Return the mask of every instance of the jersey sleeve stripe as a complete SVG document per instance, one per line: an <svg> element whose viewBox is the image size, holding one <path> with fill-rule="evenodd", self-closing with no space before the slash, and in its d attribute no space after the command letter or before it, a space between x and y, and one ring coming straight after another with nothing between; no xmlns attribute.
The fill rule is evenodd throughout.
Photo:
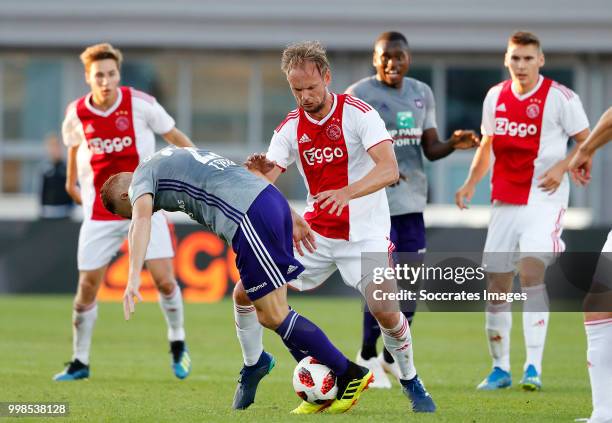
<svg viewBox="0 0 612 423"><path fill-rule="evenodd" d="M354 107L361 111L361 112L366 113L367 113L368 110L367 110L361 106L351 102L347 100L346 103L346 104Z"/></svg>
<svg viewBox="0 0 612 423"><path fill-rule="evenodd" d="M154 97L148 94L130 87L131 92L134 97L142 99L151 104L154 104L156 100L155 99Z"/></svg>
<svg viewBox="0 0 612 423"><path fill-rule="evenodd" d="M275 132L279 132L283 127L285 124L291 120L295 119L299 117L299 113L297 109L288 114L284 120L279 124L275 130Z"/></svg>
<svg viewBox="0 0 612 423"><path fill-rule="evenodd" d="M557 89L558 90L564 95L567 100L569 100L574 96L573 91L561 84L556 82L553 82L552 87Z"/></svg>
<svg viewBox="0 0 612 423"><path fill-rule="evenodd" d="M372 110L370 106L363 102L362 101L348 95L345 102L350 105L357 108L363 112L366 113L371 110Z"/></svg>
<svg viewBox="0 0 612 423"><path fill-rule="evenodd" d="M389 142L393 143L393 140L389 138L390 139L385 139L380 141L369 147L366 151L368 151L378 145L385 142Z"/></svg>
<svg viewBox="0 0 612 423"><path fill-rule="evenodd" d="M347 95L347 100L350 100L348 101L353 102L362 106L368 110L368 111L372 109L370 105L356 97L349 95Z"/></svg>

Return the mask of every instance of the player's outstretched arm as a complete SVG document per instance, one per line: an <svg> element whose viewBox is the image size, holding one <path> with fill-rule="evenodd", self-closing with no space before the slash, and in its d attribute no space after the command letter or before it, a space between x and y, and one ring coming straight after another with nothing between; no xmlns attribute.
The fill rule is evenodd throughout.
<svg viewBox="0 0 612 423"><path fill-rule="evenodd" d="M170 144L175 145L179 147L194 147L194 145L187 135L175 127L173 129L166 133L161 136Z"/></svg>
<svg viewBox="0 0 612 423"><path fill-rule="evenodd" d="M562 182L564 174L569 170L569 164L578 150L578 145L562 160L558 162L550 168L543 174L538 176L539 184L538 182L538 187L551 195L556 191ZM585 129L574 135L572 137L580 146L587 138L590 132L588 128Z"/></svg>
<svg viewBox="0 0 612 423"><path fill-rule="evenodd" d="M76 204L82 204L82 202L80 190L77 184L77 160L76 158L79 146L73 146L68 148L67 161L67 170L65 188L67 192Z"/></svg>
<svg viewBox="0 0 612 423"><path fill-rule="evenodd" d="M491 147L492 137L484 136L474 156L467 179L455 194L455 202L460 209L466 209L474 194L476 186L489 170L490 163Z"/></svg>
<svg viewBox="0 0 612 423"><path fill-rule="evenodd" d="M267 180L271 183L275 183L275 182L282 172L282 170L275 162L268 159L267 158L265 153L254 153L247 157L243 165L250 171Z"/></svg>
<svg viewBox="0 0 612 423"><path fill-rule="evenodd" d="M134 297L141 299L139 292L140 282L140 275L144 262L146 252L150 238L152 210L153 210L153 197L149 194L145 194L137 199L133 205L131 222L128 235L129 249L129 262L128 281L124 295L123 301L124 305L124 315L127 321L134 310Z"/></svg>
<svg viewBox="0 0 612 423"><path fill-rule="evenodd" d="M421 140L423 150L424 154L428 160L433 161L446 157L457 149L468 149L478 147L480 142L478 135L472 130L455 130L449 140L445 142L440 141L436 128L431 128L424 131Z"/></svg>
<svg viewBox="0 0 612 423"><path fill-rule="evenodd" d="M399 175L397 162L391 140L385 140L369 149L368 153L373 160L375 164L374 168L363 177L351 184L341 189L324 191L314 196L315 200L321 203L320 208L325 209L330 206L328 213L340 215L351 199L359 198L379 190L398 181Z"/></svg>
<svg viewBox="0 0 612 423"><path fill-rule="evenodd" d="M574 181L582 186L589 182L590 178L592 159L596 151L608 142L612 140L612 107L610 107L601 117L593 130L584 143L580 144L576 153L571 160L569 166L569 170Z"/></svg>

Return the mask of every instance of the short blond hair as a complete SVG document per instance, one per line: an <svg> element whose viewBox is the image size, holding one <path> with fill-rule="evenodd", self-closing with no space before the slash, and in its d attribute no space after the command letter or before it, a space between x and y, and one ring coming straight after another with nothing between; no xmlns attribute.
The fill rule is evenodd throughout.
<svg viewBox="0 0 612 423"><path fill-rule="evenodd" d="M99 43L88 47L80 54L80 59L84 66L86 72L89 72L90 67L93 62L101 60L110 59L114 60L117 64L117 68L120 70L123 58L119 49L115 48L110 43Z"/></svg>
<svg viewBox="0 0 612 423"><path fill-rule="evenodd" d="M304 41L292 44L291 44L283 51L281 61L281 70L287 75L293 69L304 64L306 62L312 62L317 68L321 75L323 75L330 70L330 66L324 46L318 41Z"/></svg>

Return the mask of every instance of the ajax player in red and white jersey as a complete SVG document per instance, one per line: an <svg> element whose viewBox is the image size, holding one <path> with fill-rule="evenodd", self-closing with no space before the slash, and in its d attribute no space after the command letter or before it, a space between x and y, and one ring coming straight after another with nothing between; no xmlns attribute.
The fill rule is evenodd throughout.
<svg viewBox="0 0 612 423"><path fill-rule="evenodd" d="M270 181L274 182L287 167L295 162L303 178L308 191L304 228L313 232L304 252L300 244L295 244L305 271L290 285L299 290L308 290L320 286L337 268L347 285L359 290L371 302L371 274L362 270L361 252L387 253L393 249L389 240L390 216L384 187L397 181L399 175L391 138L379 114L366 103L350 95L330 93L327 88L332 76L324 48L317 42L302 42L288 47L283 53L281 66L286 75L298 108L288 114L275 131L265 158L260 155L252 156L246 164L261 170ZM404 393L411 399L413 411L434 412L434 402L423 386L414 368L410 330L406 317L396 307L382 310L380 306L372 302L370 308L381 327L385 345L399 365ZM260 336L249 321L257 319L244 313L244 307L250 304L241 284L237 284L234 295L237 311L236 322L246 364L255 361L263 348ZM295 413L311 413L320 411L325 405L315 405L304 402ZM337 396L342 401L350 401L352 393L341 388ZM384 254L381 264L372 258L372 267L388 267L388 254ZM301 360L300 351L290 350L296 359ZM246 390L247 381L242 383L242 391ZM249 351L253 351L253 357L249 357Z"/></svg>
<svg viewBox="0 0 612 423"><path fill-rule="evenodd" d="M564 244L560 237L569 194L569 182L566 174L572 154L567 155L567 141L570 136L580 143L589 135L588 121L578 96L568 88L539 74L539 69L545 64L538 37L528 32L517 32L510 37L504 61L512 78L491 88L484 101L482 125L483 140L475 156L466 182L456 193L456 204L463 209L474 194L475 186L484 177L493 161L491 181L493 207L484 250L483 264L488 273L489 288L499 292L510 292L515 268L519 270L521 286L527 298L524 304L523 326L526 348L526 359L520 384L524 390L539 390L541 386L542 358L549 316L548 299L544 282L545 269L555 254L564 251ZM483 390L504 388L511 385L510 366L510 331L512 323L509 302L492 302L487 304L486 325L490 352L493 359L493 370L477 388Z"/></svg>
<svg viewBox="0 0 612 423"><path fill-rule="evenodd" d="M587 336L587 351L588 369L592 392L593 411L587 422L592 423L599 423L612 422L612 359L612 310L610 306L612 299L612 231L610 231L601 253L590 292L585 301L584 323ZM588 138L579 148L569 165L570 171L575 181L582 185L586 185L590 180L592 159L596 151L612 140L612 106L604 113Z"/></svg>
<svg viewBox="0 0 612 423"><path fill-rule="evenodd" d="M89 354L93 329L97 315L96 296L109 263L118 250L128 234L129 221L107 212L101 201L100 190L104 182L114 174L127 171L132 172L144 158L155 152L155 133L161 134L169 143L181 146L192 146L191 141L175 127L175 122L153 97L129 87L119 87L122 56L120 51L107 44L97 44L87 48L80 56L85 69L85 78L92 92L71 103L67 108L62 130L64 142L68 148L68 157L66 189L76 202L83 205L83 221L79 235L78 256L79 279L73 314L73 357L68 367L53 379L60 381L75 380L89 377ZM188 375L191 367L189 355L185 347L182 296L174 276L172 260L174 254L169 226L162 212L155 214L152 220L151 241L147 253L147 266L160 293L160 305L168 325L168 336L173 359L172 366L176 377L183 378Z"/></svg>

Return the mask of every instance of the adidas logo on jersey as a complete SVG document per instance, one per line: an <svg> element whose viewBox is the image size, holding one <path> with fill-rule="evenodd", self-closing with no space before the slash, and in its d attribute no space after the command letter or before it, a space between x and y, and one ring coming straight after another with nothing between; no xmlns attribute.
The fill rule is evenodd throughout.
<svg viewBox="0 0 612 423"><path fill-rule="evenodd" d="M92 124L90 122L86 127L84 131L87 135L88 134L95 132L95 130Z"/></svg>
<svg viewBox="0 0 612 423"><path fill-rule="evenodd" d="M287 276L288 275L292 273L297 269L298 269L298 266L293 265L289 265L287 272Z"/></svg>
<svg viewBox="0 0 612 423"><path fill-rule="evenodd" d="M503 103L498 106L497 105L496 111L505 112L506 112L506 107L504 103Z"/></svg>
<svg viewBox="0 0 612 423"><path fill-rule="evenodd" d="M303 134L301 138L299 140L299 144L310 142L312 141L308 136L307 134Z"/></svg>

